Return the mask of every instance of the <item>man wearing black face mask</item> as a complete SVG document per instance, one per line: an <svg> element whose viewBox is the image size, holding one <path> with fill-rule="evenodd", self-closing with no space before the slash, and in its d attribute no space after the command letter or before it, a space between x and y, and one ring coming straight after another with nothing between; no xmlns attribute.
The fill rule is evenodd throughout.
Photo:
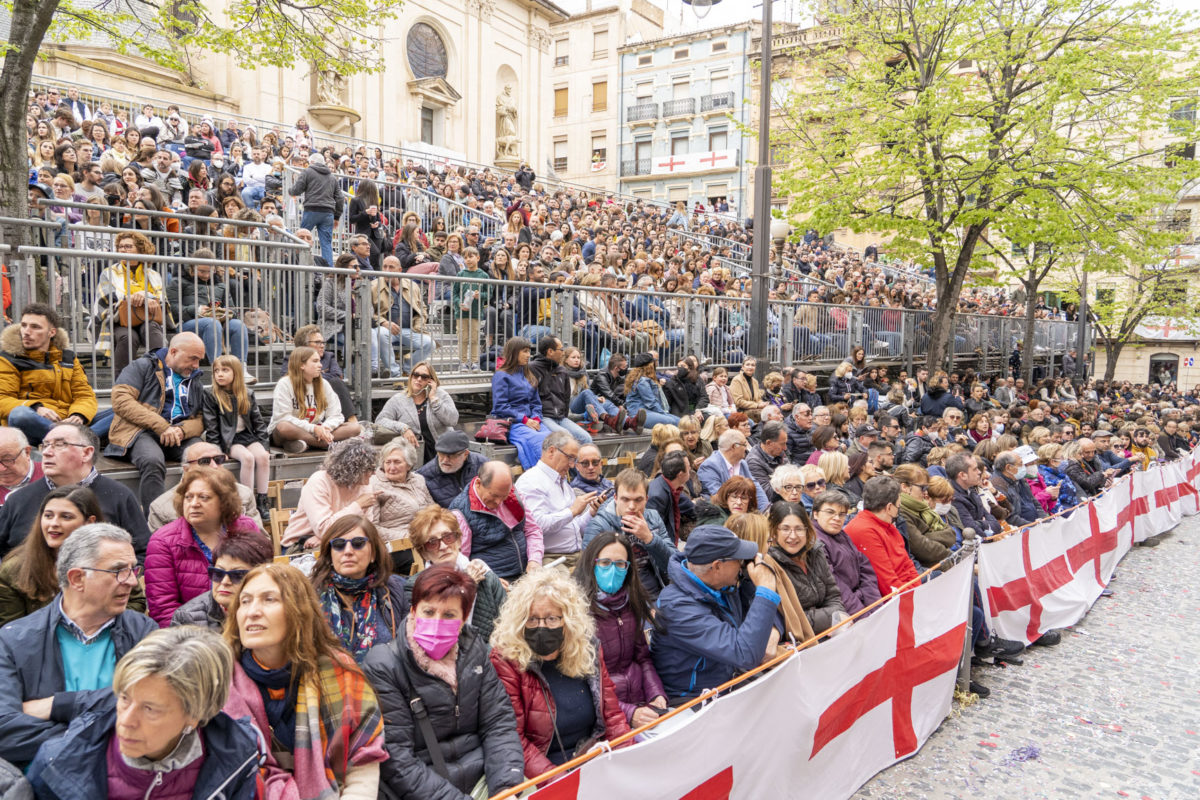
<svg viewBox="0 0 1200 800"><path fill-rule="evenodd" d="M703 525L693 529L683 553L674 553L668 569L671 582L659 595L657 619L662 629L655 637L652 649L655 666L673 705L729 681L735 674L747 671L775 654L780 630L775 576L762 562L755 544L740 539L728 529L717 525ZM740 576L745 562L748 578Z"/></svg>

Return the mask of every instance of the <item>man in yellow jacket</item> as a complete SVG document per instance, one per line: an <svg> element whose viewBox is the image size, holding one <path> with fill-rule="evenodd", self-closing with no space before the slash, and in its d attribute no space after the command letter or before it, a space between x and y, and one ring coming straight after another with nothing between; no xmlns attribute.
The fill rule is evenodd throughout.
<svg viewBox="0 0 1200 800"><path fill-rule="evenodd" d="M0 335L0 421L23 431L32 445L38 445L53 426L65 421L91 426L98 436L106 433L112 415L108 413L98 416L96 396L75 353L69 349L66 332L60 328L58 314L46 304L34 303L22 309L19 323L6 327Z"/></svg>

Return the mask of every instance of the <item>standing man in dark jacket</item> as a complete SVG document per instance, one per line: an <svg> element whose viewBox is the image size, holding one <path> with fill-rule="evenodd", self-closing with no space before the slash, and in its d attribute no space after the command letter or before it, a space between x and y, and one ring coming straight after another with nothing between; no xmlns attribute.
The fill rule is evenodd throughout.
<svg viewBox="0 0 1200 800"><path fill-rule="evenodd" d="M794 406L790 415L785 422L788 441L787 449L788 453L788 460L794 465L804 465L814 450L811 437L813 420L813 412L808 404L801 402Z"/></svg>
<svg viewBox="0 0 1200 800"><path fill-rule="evenodd" d="M60 594L49 605L0 629L0 758L21 765L31 761L42 743L66 731L68 723L99 693L110 693L115 665L139 640L158 627L150 618L125 608L140 574L130 534L113 524L98 523L77 528L59 548L57 569L60 580Z"/></svg>
<svg viewBox="0 0 1200 800"><path fill-rule="evenodd" d="M569 409L571 397L570 377L562 364L566 351L561 340L552 336L542 336L537 343L538 355L531 360L529 366L537 380L537 388L541 399L543 424L551 431L561 430L567 432L582 445L593 443L591 436L575 422L569 419Z"/></svg>
<svg viewBox="0 0 1200 800"><path fill-rule="evenodd" d="M335 223L341 218L344 206L344 195L338 180L332 175L321 154L314 152L309 155L309 165L301 174L289 191L289 195L303 197L303 211L300 227L308 229L316 228L322 256L328 264L333 264L332 235Z"/></svg>
<svg viewBox="0 0 1200 800"><path fill-rule="evenodd" d="M648 492L647 508L656 511L663 521L673 543L678 543L685 525L695 520L695 509L693 501L683 489L691 478L690 462L685 452L675 451L664 456L660 465L660 474L651 481Z"/></svg>
<svg viewBox="0 0 1200 800"><path fill-rule="evenodd" d="M954 487L955 493L952 503L954 509L957 510L965 528L972 528L981 539L1001 532L1000 524L986 507L978 492L978 488L981 484L983 474L977 458L967 453L960 452L949 458L945 465L947 477Z"/></svg>
<svg viewBox="0 0 1200 800"><path fill-rule="evenodd" d="M514 174L514 178L523 191L528 194L532 191L532 186L537 176L527 163L522 163L520 167Z"/></svg>
<svg viewBox="0 0 1200 800"><path fill-rule="evenodd" d="M415 471L425 479L427 488L435 503L444 508L449 508L450 503L470 482L478 474L479 468L487 461L483 455L469 450L469 439L464 432L452 429L439 436L434 447L438 456Z"/></svg>

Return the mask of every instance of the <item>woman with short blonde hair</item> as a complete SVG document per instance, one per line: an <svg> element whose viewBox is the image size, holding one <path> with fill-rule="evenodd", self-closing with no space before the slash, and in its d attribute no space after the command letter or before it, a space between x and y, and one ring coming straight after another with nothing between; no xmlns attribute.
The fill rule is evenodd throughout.
<svg viewBox="0 0 1200 800"><path fill-rule="evenodd" d="M846 455L838 451L826 451L820 455L817 465L824 475L828 485L842 487L849 479L849 461Z"/></svg>

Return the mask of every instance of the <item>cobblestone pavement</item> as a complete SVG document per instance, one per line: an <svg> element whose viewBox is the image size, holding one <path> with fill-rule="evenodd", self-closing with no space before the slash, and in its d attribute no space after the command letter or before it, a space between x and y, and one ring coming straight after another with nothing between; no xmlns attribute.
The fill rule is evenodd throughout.
<svg viewBox="0 0 1200 800"><path fill-rule="evenodd" d="M1066 632L1057 648L1030 648L1022 666L975 668L975 678L991 689L991 697L964 708L959 704L916 756L876 776L854 796L874 800L1025 799L1130 798L1137 800L1200 800L1200 515L1185 519L1157 548L1135 547L1118 566L1111 597L1099 599L1085 618Z"/></svg>

